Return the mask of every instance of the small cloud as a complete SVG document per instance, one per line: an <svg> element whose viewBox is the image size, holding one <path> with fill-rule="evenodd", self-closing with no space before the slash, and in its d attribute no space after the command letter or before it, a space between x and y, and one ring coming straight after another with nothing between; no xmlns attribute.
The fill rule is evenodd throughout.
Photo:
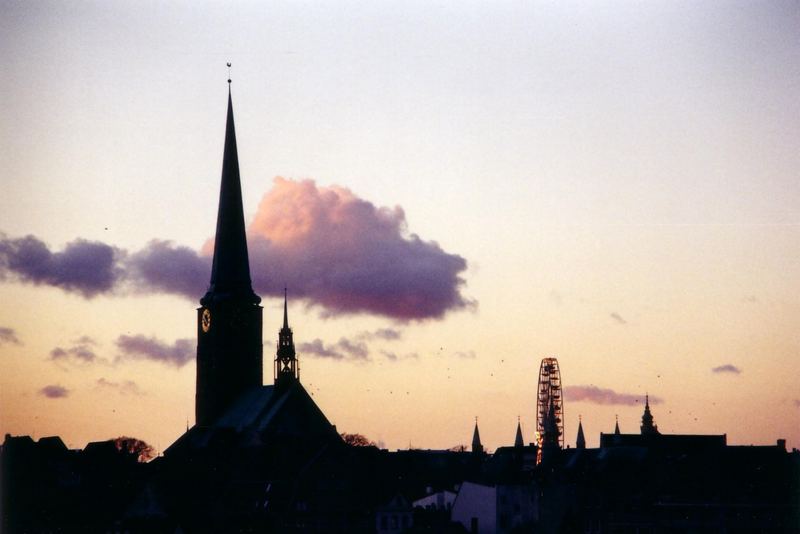
<svg viewBox="0 0 800 534"><path fill-rule="evenodd" d="M328 358L339 360L345 359L365 361L369 359L369 350L365 343L361 342L352 342L346 338L342 338L335 344L327 345L320 339L318 338L309 343L301 343L298 347L299 351L305 354L313 357Z"/></svg>
<svg viewBox="0 0 800 534"><path fill-rule="evenodd" d="M367 331L359 333L356 338L360 339L369 340L378 339L386 341L392 341L399 340L402 336L402 331L390 328L381 328L371 332Z"/></svg>
<svg viewBox="0 0 800 534"><path fill-rule="evenodd" d="M97 344L85 335L77 340L79 343L66 348L60 347L56 347L50 351L50 360L57 362L62 362L79 365L84 365L92 363L97 360L97 356L93 350L88 346Z"/></svg>
<svg viewBox="0 0 800 534"><path fill-rule="evenodd" d="M132 395L139 396L143 395L142 391L134 381L126 380L119 382L113 382L102 377L96 381L97 387L104 389L116 390L123 395Z"/></svg>
<svg viewBox="0 0 800 534"><path fill-rule="evenodd" d="M7 327L0 327L0 346L4 344L11 344L20 345L22 344L16 334L15 330L11 328Z"/></svg>
<svg viewBox="0 0 800 534"><path fill-rule="evenodd" d="M718 366L711 369L712 373L724 373L739 374L741 373L741 369L731 364L723 364L725 365Z"/></svg>
<svg viewBox="0 0 800 534"><path fill-rule="evenodd" d="M412 352L402 355L398 355L397 353L389 351L383 350L382 349L381 353L385 358L391 361L396 361L404 359L418 359L420 354Z"/></svg>
<svg viewBox="0 0 800 534"><path fill-rule="evenodd" d="M456 357L464 359L474 359L476 358L476 354L474 350L470 350L468 351L459 351L454 354Z"/></svg>
<svg viewBox="0 0 800 534"><path fill-rule="evenodd" d="M154 337L147 337L143 335L120 335L116 341L116 345L121 352L116 361L128 359L139 360L147 360L159 362L180 368L190 361L195 358L195 345L193 339L179 339L170 344L161 341Z"/></svg>
<svg viewBox="0 0 800 534"><path fill-rule="evenodd" d="M69 394L69 390L59 385L47 385L39 390L39 394L48 398L54 399L67 397Z"/></svg>
<svg viewBox="0 0 800 534"><path fill-rule="evenodd" d="M590 385L577 385L564 387L564 396L565 400L580 402L580 401L602 405L624 405L633 406L641 403L643 399L641 395L615 392L614 390ZM650 404L659 404L663 402L661 398L650 395L649 400Z"/></svg>
<svg viewBox="0 0 800 534"><path fill-rule="evenodd" d="M369 352L365 343L361 342L352 342L345 338L341 338L337 344L337 347L349 355L354 359L368 359Z"/></svg>
<svg viewBox="0 0 800 534"><path fill-rule="evenodd" d="M621 315L616 312L613 312L609 314L610 318L611 318L619 324L627 324L627 322Z"/></svg>
<svg viewBox="0 0 800 534"><path fill-rule="evenodd" d="M337 351L332 347L326 347L321 339L317 338L311 342L301 343L298 347L299 351L306 355L314 357L329 358L339 360L344 358L343 354Z"/></svg>

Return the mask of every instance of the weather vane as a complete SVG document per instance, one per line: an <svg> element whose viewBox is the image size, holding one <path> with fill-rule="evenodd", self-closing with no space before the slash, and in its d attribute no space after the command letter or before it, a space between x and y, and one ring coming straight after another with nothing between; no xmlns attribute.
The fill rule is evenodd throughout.
<svg viewBox="0 0 800 534"><path fill-rule="evenodd" d="M228 72L228 79L227 81L230 85L231 81L231 67L233 65L229 62L227 62Z"/></svg>

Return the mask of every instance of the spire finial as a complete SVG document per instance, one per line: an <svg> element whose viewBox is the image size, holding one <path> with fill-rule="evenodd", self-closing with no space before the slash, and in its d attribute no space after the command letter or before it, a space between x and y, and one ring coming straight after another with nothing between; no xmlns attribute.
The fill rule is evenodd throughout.
<svg viewBox="0 0 800 534"><path fill-rule="evenodd" d="M283 327L284 329L288 329L288 308L287 310L288 292L288 291L285 285L284 292L284 320Z"/></svg>
<svg viewBox="0 0 800 534"><path fill-rule="evenodd" d="M230 86L231 83L231 68L232 64L229 62L227 62L228 74L228 79L227 81Z"/></svg>

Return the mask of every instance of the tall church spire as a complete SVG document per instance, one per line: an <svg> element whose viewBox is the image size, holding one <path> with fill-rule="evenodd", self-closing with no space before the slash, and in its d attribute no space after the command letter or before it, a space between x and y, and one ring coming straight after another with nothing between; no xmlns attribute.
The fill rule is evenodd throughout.
<svg viewBox="0 0 800 534"><path fill-rule="evenodd" d="M616 419L615 425L615 429L614 434L616 435L620 435L620 430L618 420L618 415L615 415L615 421Z"/></svg>
<svg viewBox="0 0 800 534"><path fill-rule="evenodd" d="M205 304L233 297L244 298L252 303L258 303L261 299L252 291L245 228L238 157L231 92L229 82L226 129L215 242L210 285L208 291L200 303Z"/></svg>
<svg viewBox="0 0 800 534"><path fill-rule="evenodd" d="M288 324L288 303L287 291L285 287L283 326L279 332L275 363L275 385L282 385L299 379L299 370L297 365L296 352L293 340L293 333Z"/></svg>
<svg viewBox="0 0 800 534"><path fill-rule="evenodd" d="M200 301L201 306L197 311L197 360L196 423L200 426L211 426L246 390L263 385L262 314L260 299L252 290L249 268L231 93L229 84L226 129L214 254L209 289Z"/></svg>
<svg viewBox="0 0 800 534"><path fill-rule="evenodd" d="M516 431L515 441L514 446L517 447L524 447L524 442L522 434L521 425L519 418L518 419L518 425Z"/></svg>

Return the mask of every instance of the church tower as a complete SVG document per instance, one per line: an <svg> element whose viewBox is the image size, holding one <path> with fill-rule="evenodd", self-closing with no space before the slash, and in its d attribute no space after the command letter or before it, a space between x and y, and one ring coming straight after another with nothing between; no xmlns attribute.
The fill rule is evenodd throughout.
<svg viewBox="0 0 800 534"><path fill-rule="evenodd" d="M282 387L295 381L299 380L299 369L297 365L296 353L293 341L293 334L288 323L287 298L286 289L285 290L283 325L279 332L279 336L274 367L274 382L277 387Z"/></svg>
<svg viewBox="0 0 800 534"><path fill-rule="evenodd" d="M646 402L642 419L642 423L640 429L642 435L646 435L659 434L657 427L654 423L654 418L651 413L649 405L649 395L646 395Z"/></svg>
<svg viewBox="0 0 800 534"><path fill-rule="evenodd" d="M262 340L262 310L259 296L252 290L246 239L230 83L228 79L229 87L225 140L214 251L210 284L207 292L202 298L197 313L197 342L196 425L210 426L244 390L263 385Z"/></svg>

